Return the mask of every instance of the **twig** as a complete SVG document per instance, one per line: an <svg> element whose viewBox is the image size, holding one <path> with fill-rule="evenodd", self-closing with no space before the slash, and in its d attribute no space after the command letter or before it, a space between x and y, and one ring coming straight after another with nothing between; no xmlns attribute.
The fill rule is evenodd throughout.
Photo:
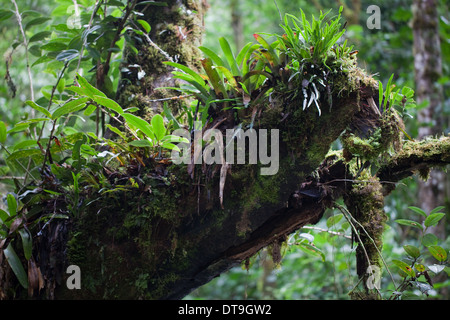
<svg viewBox="0 0 450 320"><path fill-rule="evenodd" d="M348 239L352 239L351 236L346 235L346 234L329 230L317 227L311 226L303 226L302 229L307 229L314 230L322 232L324 232L335 235L341 236Z"/></svg>

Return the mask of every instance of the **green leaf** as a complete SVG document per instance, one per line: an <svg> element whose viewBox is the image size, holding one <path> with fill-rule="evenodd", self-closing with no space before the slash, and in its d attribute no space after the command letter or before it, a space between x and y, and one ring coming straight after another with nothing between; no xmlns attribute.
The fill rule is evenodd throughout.
<svg viewBox="0 0 450 320"><path fill-rule="evenodd" d="M175 145L169 142L163 142L161 146L164 148L171 150L176 150L174 151L180 152L180 149Z"/></svg>
<svg viewBox="0 0 450 320"><path fill-rule="evenodd" d="M439 206L435 208L430 212L430 215L434 213L436 213L446 208L444 207L446 206Z"/></svg>
<svg viewBox="0 0 450 320"><path fill-rule="evenodd" d="M47 17L38 17L28 22L25 26L25 30L27 30L31 27L37 25L39 25L51 19Z"/></svg>
<svg viewBox="0 0 450 320"><path fill-rule="evenodd" d="M326 222L327 227L329 228L333 226L339 222L343 217L343 214L336 214L338 215L334 215L328 218Z"/></svg>
<svg viewBox="0 0 450 320"><path fill-rule="evenodd" d="M185 143L190 143L190 141L186 138L175 135L165 135L161 140L161 141L168 142Z"/></svg>
<svg viewBox="0 0 450 320"><path fill-rule="evenodd" d="M24 288L28 288L28 278L26 273L21 262L16 253L10 242L7 248L3 251L8 262L12 270L16 276L20 283Z"/></svg>
<svg viewBox="0 0 450 320"><path fill-rule="evenodd" d="M31 234L24 228L19 229L19 231L21 237L24 253L26 260L28 260L31 258L32 250L32 238Z"/></svg>
<svg viewBox="0 0 450 320"><path fill-rule="evenodd" d="M93 100L99 104L104 106L107 108L112 110L121 115L124 113L124 112L121 106L115 101L106 97L102 96L94 95L93 98Z"/></svg>
<svg viewBox="0 0 450 320"><path fill-rule="evenodd" d="M53 51L61 51L66 49L68 45L62 42L54 41L52 42L50 42L40 47L43 50L55 52Z"/></svg>
<svg viewBox="0 0 450 320"><path fill-rule="evenodd" d="M321 250L314 246L304 242L302 242L298 245L299 247L299 248L305 252L306 252L313 255L314 256L319 257L323 260L321 261L325 261L325 255Z"/></svg>
<svg viewBox="0 0 450 320"><path fill-rule="evenodd" d="M26 150L22 150L16 151L12 153L8 156L7 161L11 161L21 159L30 157L35 156L42 155L42 153L40 149L28 149Z"/></svg>
<svg viewBox="0 0 450 320"><path fill-rule="evenodd" d="M42 56L35 61L32 65L32 67L39 64L47 62L52 60L54 59L46 55L45 55L43 56Z"/></svg>
<svg viewBox="0 0 450 320"><path fill-rule="evenodd" d="M420 255L420 252L419 248L416 247L411 245L405 245L403 247L407 254L413 258L417 259Z"/></svg>
<svg viewBox="0 0 450 320"><path fill-rule="evenodd" d="M404 262L399 260L393 259L392 262L404 272L406 273L406 275L413 277L415 277L415 273L414 271L409 265Z"/></svg>
<svg viewBox="0 0 450 320"><path fill-rule="evenodd" d="M0 10L0 21L6 20L10 18L13 14L14 13L10 10Z"/></svg>
<svg viewBox="0 0 450 320"><path fill-rule="evenodd" d="M423 230L423 228L421 224L415 221L404 219L398 219L394 221L398 222L396 223L403 225L418 228L421 230Z"/></svg>
<svg viewBox="0 0 450 320"><path fill-rule="evenodd" d="M429 246L428 249L432 256L438 260L438 261L442 262L446 261L447 257L447 254L446 250L439 246L435 245L431 246Z"/></svg>
<svg viewBox="0 0 450 320"><path fill-rule="evenodd" d="M10 192L7 196L7 203L9 214L11 217L16 215L17 213L17 201L15 197Z"/></svg>
<svg viewBox="0 0 450 320"><path fill-rule="evenodd" d="M153 146L152 142L146 139L142 140L135 140L128 143L129 145L137 147L153 147Z"/></svg>
<svg viewBox="0 0 450 320"><path fill-rule="evenodd" d="M165 136L166 130L165 126L164 125L164 121L163 117L159 114L157 114L152 117L151 124L152 128L157 140L159 141Z"/></svg>
<svg viewBox="0 0 450 320"><path fill-rule="evenodd" d="M427 215L426 212L420 208L414 206L410 206L407 208L425 217L426 219Z"/></svg>
<svg viewBox="0 0 450 320"><path fill-rule="evenodd" d="M0 142L1 144L5 144L7 137L7 132L5 123L2 121L0 121Z"/></svg>
<svg viewBox="0 0 450 320"><path fill-rule="evenodd" d="M52 32L48 31L42 31L33 35L29 40L30 43L33 42L42 40L50 36Z"/></svg>
<svg viewBox="0 0 450 320"><path fill-rule="evenodd" d="M431 214L425 219L424 224L427 227L429 227L437 225L438 223L445 215L444 213L435 213Z"/></svg>
<svg viewBox="0 0 450 320"><path fill-rule="evenodd" d="M427 247L434 245L436 245L438 243L438 239L435 235L431 233L428 233L424 235L422 239L422 244Z"/></svg>
<svg viewBox="0 0 450 320"><path fill-rule="evenodd" d="M231 48L228 42L225 37L220 37L219 40L220 45L230 67L231 67L231 71L234 77L235 76L241 76L239 68Z"/></svg>
<svg viewBox="0 0 450 320"><path fill-rule="evenodd" d="M1 223L6 224L8 228L9 227L9 223L6 222L10 217L8 213L1 209L0 210L0 217Z"/></svg>
<svg viewBox="0 0 450 320"><path fill-rule="evenodd" d="M205 80L197 73L188 67L185 66L177 63L166 61L168 62L164 62L164 64L169 65L176 68L181 70L191 76L193 80L197 83L202 87L205 88Z"/></svg>
<svg viewBox="0 0 450 320"><path fill-rule="evenodd" d="M215 52L208 48L201 46L198 48L213 61L216 66L221 66L225 67L229 69L231 67L226 63L228 62L223 61Z"/></svg>
<svg viewBox="0 0 450 320"><path fill-rule="evenodd" d="M151 27L148 22L144 20L138 19L137 21L143 28L146 32L147 33L149 33L151 31Z"/></svg>
<svg viewBox="0 0 450 320"><path fill-rule="evenodd" d="M40 106L36 103L30 100L29 100L25 103L34 109L42 113L47 116L47 117L52 118L52 116L50 112L46 109L44 107Z"/></svg>
<svg viewBox="0 0 450 320"><path fill-rule="evenodd" d="M85 89L84 94L88 96L93 99L95 94L96 95L106 97L106 96L104 93L93 86L84 78L79 74L78 75L78 72L76 77L79 84L81 88Z"/></svg>
<svg viewBox="0 0 450 320"><path fill-rule="evenodd" d="M83 98L79 98L68 102L54 111L52 115L52 119L56 119L60 117L69 113L75 112L84 108L89 98L85 97Z"/></svg>
<svg viewBox="0 0 450 320"><path fill-rule="evenodd" d="M154 134L151 125L146 121L139 117L132 114L127 113L123 113L122 115L129 125L143 132L145 135L153 140L154 136Z"/></svg>

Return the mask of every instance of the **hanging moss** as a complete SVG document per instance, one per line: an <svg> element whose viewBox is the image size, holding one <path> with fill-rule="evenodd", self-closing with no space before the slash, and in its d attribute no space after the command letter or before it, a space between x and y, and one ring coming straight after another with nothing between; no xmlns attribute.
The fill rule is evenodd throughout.
<svg viewBox="0 0 450 320"><path fill-rule="evenodd" d="M363 279L365 284L367 268L372 265L382 268L382 263L380 253L382 249L382 238L384 227L387 217L384 211L384 200L381 183L379 182L378 178L370 176L367 169L360 176L360 181L355 183L352 189L347 195L345 201L348 209L357 222L355 225L358 235L354 239L357 243L356 257L357 263L357 273L359 277Z"/></svg>

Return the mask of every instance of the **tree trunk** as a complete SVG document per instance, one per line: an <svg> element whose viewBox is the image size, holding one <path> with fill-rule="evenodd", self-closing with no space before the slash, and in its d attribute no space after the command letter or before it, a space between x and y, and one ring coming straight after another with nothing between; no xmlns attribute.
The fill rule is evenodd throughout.
<svg viewBox="0 0 450 320"><path fill-rule="evenodd" d="M443 133L444 126L448 121L443 113L443 87L437 82L442 76L442 64L439 31L439 19L437 11L437 2L433 0L415 0L413 7L414 62L415 69L416 95L416 100L419 105L428 101L428 106L418 112L418 121L422 125L419 129L419 139L431 136L439 135ZM419 181L419 189L418 206L429 212L436 207L445 204L450 194L449 183L444 172L438 171L431 171L427 181Z"/></svg>

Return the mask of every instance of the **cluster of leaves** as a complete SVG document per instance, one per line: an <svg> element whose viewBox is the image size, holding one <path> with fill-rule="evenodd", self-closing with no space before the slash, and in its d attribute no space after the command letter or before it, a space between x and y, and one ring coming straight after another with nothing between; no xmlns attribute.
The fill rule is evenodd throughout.
<svg viewBox="0 0 450 320"><path fill-rule="evenodd" d="M439 274L446 269L448 274L448 250L444 249L441 245L438 245L439 241L438 237L429 230L434 227L445 217L445 213L439 212L446 207L440 206L427 213L421 208L411 206L408 208L421 216L423 223L414 220L406 219L397 219L396 222L401 225L420 230L419 239L420 246L410 245L404 245L403 247L407 257L403 260L392 259L392 262L398 269L400 276L403 278L401 284L396 287L392 294L391 299L401 299L404 294L406 295L408 289L417 289L423 294L428 295L430 291L434 288L431 275ZM438 262L430 263L430 257L434 258Z"/></svg>
<svg viewBox="0 0 450 320"><path fill-rule="evenodd" d="M52 13L52 19L36 11L0 10L0 22L18 16L19 29L24 30L22 42L12 43L12 51L22 45L26 50L31 85L33 71L40 72L41 68L56 79L54 84L42 87L36 98L25 101L25 107L30 109L20 121L0 121L0 150L5 156L0 168L1 176L11 174L10 182L6 177L1 180L15 185L15 193L11 192L6 195L8 211L0 210L0 248L4 253L11 268L22 286L26 288L30 281L29 274L39 272L32 261L32 239L53 219L77 216L85 204L81 197L84 186L89 185L100 194L137 187L131 177L127 185L112 184L104 175L104 169L109 166L118 171L133 164L144 166L152 159L167 157L170 151L177 148L174 143L187 142L185 138L169 135L172 120L167 123L159 113L148 122L134 114L139 108L131 107L125 110L111 98L118 85L119 73L129 71L120 68L122 51L126 48L136 51L131 37L139 37L149 32L149 24L139 18L141 14L133 9L138 5L162 5L162 3L150 1L128 1L126 5L119 1L98 2L86 0L74 7L72 2L62 2ZM68 204L67 210L49 212L40 204L46 201L54 201L62 196ZM118 126L104 125L117 135L112 140L100 135L99 124L101 118L115 120ZM96 72L90 80L80 75L82 69ZM28 275L19 257L23 256L28 262ZM94 85L97 81L103 83L101 91ZM21 245L24 251L23 255L15 253ZM33 34L33 26L40 29ZM67 20L67 13L74 13ZM32 63L31 56L37 59ZM22 241L17 241L19 235ZM37 88L31 87L32 92Z"/></svg>
<svg viewBox="0 0 450 320"><path fill-rule="evenodd" d="M320 115L320 91L326 91L331 100L331 89L328 85L329 72L335 73L346 72L352 57L351 51L352 47L348 47L346 41L342 44L337 43L346 30L341 30L340 17L341 9L338 16L328 22L327 14L321 13L318 19L313 16L310 24L301 10L302 20L287 14L281 27L286 31L284 35L270 34L277 39L270 44L261 34L253 34L258 44L248 43L235 56L225 38L220 38L219 42L224 55L224 60L209 48L199 47L207 57L201 61L205 73L199 73L189 68L173 62L167 62L167 64L180 70L174 72L176 78L183 80L188 83L178 88L182 92L195 95L200 106L197 111L203 114L203 118L207 119L209 107L217 108L219 103L224 109L228 108L231 101L234 108L244 108L260 104L263 98L278 84L282 84L297 94L301 87L303 111L314 103ZM290 27L291 21L295 27Z"/></svg>

